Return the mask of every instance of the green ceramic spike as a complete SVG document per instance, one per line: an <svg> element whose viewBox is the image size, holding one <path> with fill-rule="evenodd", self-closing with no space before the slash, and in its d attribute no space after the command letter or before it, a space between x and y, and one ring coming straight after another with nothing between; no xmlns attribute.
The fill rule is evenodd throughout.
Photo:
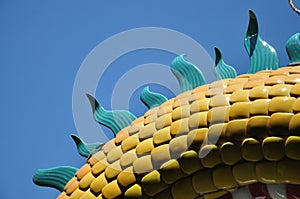
<svg viewBox="0 0 300 199"><path fill-rule="evenodd" d="M189 62L184 59L184 55L180 55L175 58L172 62L171 66L171 70L178 80L180 85L180 91L182 92L190 90L195 88L206 83L206 81L202 73L196 66Z"/></svg>
<svg viewBox="0 0 300 199"><path fill-rule="evenodd" d="M78 152L81 156L86 157L88 157L93 150L96 149L100 149L104 144L99 142L95 143L88 144L84 142L81 138L76 135L72 134L71 136L75 143L77 147Z"/></svg>
<svg viewBox="0 0 300 199"><path fill-rule="evenodd" d="M231 66L225 63L223 59L222 55L220 51L217 47L214 48L215 50L216 57L215 62L215 67L214 69L218 80L229 78L235 78L237 75L237 73L235 69Z"/></svg>
<svg viewBox="0 0 300 199"><path fill-rule="evenodd" d="M140 98L145 105L150 109L154 107L158 106L168 100L164 95L158 93L152 92L149 90L149 86L146 86L142 91L140 95Z"/></svg>
<svg viewBox="0 0 300 199"><path fill-rule="evenodd" d="M78 169L73 167L67 166L62 166L60 167L56 167L48 169L40 169L35 172L33 179L33 181L36 185L50 187L54 188L62 192L63 191L65 186L72 177L74 177L75 174Z"/></svg>
<svg viewBox="0 0 300 199"><path fill-rule="evenodd" d="M251 66L247 73L254 73L263 70L274 70L278 68L279 66L279 61L278 56L275 49L262 39L259 34L258 30L258 26L257 19L253 11L250 10L249 13L250 18L248 27L244 42L244 44L250 58L250 64Z"/></svg>
<svg viewBox="0 0 300 199"><path fill-rule="evenodd" d="M288 40L286 44L286 50L289 57L290 63L290 64L300 62L300 33L297 33L288 39Z"/></svg>
<svg viewBox="0 0 300 199"><path fill-rule="evenodd" d="M111 129L115 135L122 129L130 125L132 121L136 119L136 116L131 113L131 112L123 110L115 110L113 111L105 110L101 105L95 98L88 94L87 95L92 107L95 120L99 123Z"/></svg>

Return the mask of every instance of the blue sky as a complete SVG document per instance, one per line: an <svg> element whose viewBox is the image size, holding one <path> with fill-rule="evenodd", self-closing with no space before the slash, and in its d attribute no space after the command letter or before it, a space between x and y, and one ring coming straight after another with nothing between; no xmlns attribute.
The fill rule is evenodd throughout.
<svg viewBox="0 0 300 199"><path fill-rule="evenodd" d="M68 165L80 167L86 160L78 155L74 144L69 136L77 131L73 120L72 105L72 92L76 75L83 61L92 50L101 42L113 35L133 28L148 27L160 27L172 29L185 34L194 39L203 46L208 53L214 58L213 46L218 46L223 53L225 61L234 66L240 74L246 72L249 65L249 60L243 45L243 40L248 22L248 10L252 8L258 17L261 36L277 50L281 65L285 65L289 62L285 50L285 42L293 34L300 31L300 17L291 10L287 1L272 0L232 1L207 1L191 0L186 2L174 0L162 0L143 1L137 0L117 1L113 0L109 1L92 0L88 1L68 0L39 1L35 0L22 1L12 0L0 0L0 22L1 26L0 37L0 59L1 63L0 72L0 87L2 94L0 106L1 128L1 135L2 141L0 147L2 154L0 167L1 171L0 194L1 199L29 198L36 199L54 199L60 193L54 189L37 187L32 182L33 172L39 168L46 168L63 165ZM127 54L114 62L101 79L97 89L96 96L105 107L109 107L113 89L118 77L136 65L154 62L165 64L170 64L175 55L157 50L145 50ZM146 110L138 100L138 92L142 89L137 86L137 90L130 99L130 108L135 114L140 115ZM158 86L157 91L165 90L167 96L172 97L171 92ZM119 100L123 100L121 95Z"/></svg>

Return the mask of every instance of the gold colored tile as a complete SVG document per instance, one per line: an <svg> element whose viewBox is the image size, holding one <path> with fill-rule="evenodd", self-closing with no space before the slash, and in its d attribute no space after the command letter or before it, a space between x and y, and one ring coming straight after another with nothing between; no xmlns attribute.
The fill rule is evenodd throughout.
<svg viewBox="0 0 300 199"><path fill-rule="evenodd" d="M122 170L120 163L120 160L117 161L109 165L105 170L105 175L106 179L108 179L110 181L116 178L118 175Z"/></svg>
<svg viewBox="0 0 300 199"><path fill-rule="evenodd" d="M221 123L227 122L229 121L229 117L230 107L228 106L223 106L219 107L212 108L208 111L207 116L207 121L209 124L210 125Z"/></svg>
<svg viewBox="0 0 300 199"><path fill-rule="evenodd" d="M231 104L238 102L248 102L249 100L249 90L239 90L237 91L236 91L231 94L230 101Z"/></svg>
<svg viewBox="0 0 300 199"><path fill-rule="evenodd" d="M89 158L88 162L92 168L92 166L93 166L99 161L105 158L106 158L106 156L102 150L98 152L93 155Z"/></svg>
<svg viewBox="0 0 300 199"><path fill-rule="evenodd" d="M233 172L233 176L240 186L245 186L254 183L258 181L257 178L255 170L255 163L247 162L243 163L241 163L234 166L232 170Z"/></svg>
<svg viewBox="0 0 300 199"><path fill-rule="evenodd" d="M75 175L77 178L79 182L85 175L87 175L91 170L91 168L89 164L86 164L80 168L76 173Z"/></svg>
<svg viewBox="0 0 300 199"><path fill-rule="evenodd" d="M222 106L227 106L231 105L229 103L229 97L230 99L229 95L225 94L220 94L222 95L217 95L212 97L210 101L209 106L212 108Z"/></svg>
<svg viewBox="0 0 300 199"><path fill-rule="evenodd" d="M212 176L214 184L217 188L222 189L230 189L238 187L238 184L233 176L232 170L231 167L227 166L223 167L217 168L215 168L212 173Z"/></svg>
<svg viewBox="0 0 300 199"><path fill-rule="evenodd" d="M228 124L226 123L221 123L219 124L215 124L211 126L208 128L207 139L207 143L212 144L220 143L225 141L226 139L226 129Z"/></svg>
<svg viewBox="0 0 300 199"><path fill-rule="evenodd" d="M246 138L242 143L242 157L247 161L253 162L257 162L263 159L264 158L262 149L261 144L260 142L253 138Z"/></svg>
<svg viewBox="0 0 300 199"><path fill-rule="evenodd" d="M108 183L104 173L101 174L91 183L90 188L94 193L100 194L104 186L106 186Z"/></svg>
<svg viewBox="0 0 300 199"><path fill-rule="evenodd" d="M247 137L251 137L257 139L262 139L268 136L269 132L268 125L270 118L270 116L253 116L248 120L247 127L247 132L246 130Z"/></svg>
<svg viewBox="0 0 300 199"><path fill-rule="evenodd" d="M269 113L269 104L271 100L269 99L258 99L254 101L253 102L250 106L250 116L263 115L267 115L268 117Z"/></svg>
<svg viewBox="0 0 300 199"><path fill-rule="evenodd" d="M172 120L175 121L180 119L189 117L190 115L190 105L183 105L185 106L181 106L176 108L172 111Z"/></svg>
<svg viewBox="0 0 300 199"><path fill-rule="evenodd" d="M277 173L278 177L282 183L283 182L293 184L300 184L300 177L299 179L300 173L300 161L288 159L283 159L282 161L278 162L277 169Z"/></svg>
<svg viewBox="0 0 300 199"><path fill-rule="evenodd" d="M131 149L133 150L127 152L122 155L120 159L120 163L121 167L127 167L129 166L138 158L136 153L135 149Z"/></svg>
<svg viewBox="0 0 300 199"><path fill-rule="evenodd" d="M278 112L281 112L292 113L293 109L292 111L293 104L295 100L295 98L293 97L273 97L269 104L269 112L270 114Z"/></svg>
<svg viewBox="0 0 300 199"><path fill-rule="evenodd" d="M299 154L300 148L300 137L298 136L290 136L286 139L285 146L285 153L287 157L295 160L300 160L300 152Z"/></svg>
<svg viewBox="0 0 300 199"><path fill-rule="evenodd" d="M143 156L137 159L133 162L133 169L135 173L140 174L147 173L153 171L153 167L151 159L151 155L147 155Z"/></svg>
<svg viewBox="0 0 300 199"><path fill-rule="evenodd" d="M195 151L191 150L189 151L185 151L187 152L182 153L179 160L180 166L182 170L185 174L189 175L203 168L201 164L201 162L198 155Z"/></svg>
<svg viewBox="0 0 300 199"><path fill-rule="evenodd" d="M142 128L141 129L138 134L139 135L139 139L142 140L152 137L153 135L156 131L155 122L151 122L153 123L148 124Z"/></svg>
<svg viewBox="0 0 300 199"><path fill-rule="evenodd" d="M83 190L87 190L92 182L96 179L95 178L92 173L93 172L90 172L87 174L80 180L79 185L80 189Z"/></svg>
<svg viewBox="0 0 300 199"><path fill-rule="evenodd" d="M96 196L89 190L87 190L81 197L81 198L88 199L96 199Z"/></svg>
<svg viewBox="0 0 300 199"><path fill-rule="evenodd" d="M149 138L139 143L136 148L136 152L137 154L141 154L150 153L154 147L153 140L153 138Z"/></svg>
<svg viewBox="0 0 300 199"><path fill-rule="evenodd" d="M228 86L227 85L230 80L231 79L221 79L223 80L219 80L212 82L213 83L209 84L209 88L222 87L224 88Z"/></svg>
<svg viewBox="0 0 300 199"><path fill-rule="evenodd" d="M285 96L289 97L290 95L290 91L292 87L292 85L282 84L277 84L279 85L275 85L271 87L270 87L268 95L269 95L269 98L271 98L279 96Z"/></svg>
<svg viewBox="0 0 300 199"><path fill-rule="evenodd" d="M249 92L249 98L253 100L256 99L268 99L268 94L270 87L268 86L259 86L252 88Z"/></svg>
<svg viewBox="0 0 300 199"><path fill-rule="evenodd" d="M65 191L67 195L71 195L79 186L79 182L77 181L76 177L73 177L67 184L65 187Z"/></svg>
<svg viewBox="0 0 300 199"><path fill-rule="evenodd" d="M143 177L141 181L141 185L143 189L143 190L147 195L152 196L153 196L162 191L168 188L168 185L161 180L161 176L159 172L156 170L153 171Z"/></svg>
<svg viewBox="0 0 300 199"><path fill-rule="evenodd" d="M225 88L224 93L227 94L231 94L236 91L243 90L243 88L244 84L231 84L233 85L229 85Z"/></svg>
<svg viewBox="0 0 300 199"><path fill-rule="evenodd" d="M248 119L239 119L237 120L233 120L229 122L228 123L227 125L225 134L227 139L230 141L241 141L246 138L246 134Z"/></svg>
<svg viewBox="0 0 300 199"><path fill-rule="evenodd" d="M255 167L256 175L258 180L263 183L267 184L274 183L280 183L277 173L277 163L273 161L264 161L257 163Z"/></svg>
<svg viewBox="0 0 300 199"><path fill-rule="evenodd" d="M136 182L136 178L134 174L133 167L129 167L125 169L121 171L122 172L118 175L117 180L120 185L124 187L127 187L131 185Z"/></svg>
<svg viewBox="0 0 300 199"><path fill-rule="evenodd" d="M230 108L229 112L229 116L230 120L236 119L240 119L249 118L250 116L250 108L252 104L252 102L237 102L239 103L234 103Z"/></svg>
<svg viewBox="0 0 300 199"><path fill-rule="evenodd" d="M179 98L181 99L175 98L174 102L172 108L173 106L173 110L177 108L178 107L184 106L189 104L189 98Z"/></svg>
<svg viewBox="0 0 300 199"><path fill-rule="evenodd" d="M170 132L171 127L169 126L167 127L166 127L157 131L158 132L154 133L153 138L153 143L156 145L168 142L172 139L171 136Z"/></svg>
<svg viewBox="0 0 300 199"><path fill-rule="evenodd" d="M294 101L293 106L292 108L294 113L297 114L295 113L300 113L300 98L298 98Z"/></svg>
<svg viewBox="0 0 300 199"><path fill-rule="evenodd" d="M215 187L212 176L211 170L201 170L192 175L192 185L194 189L197 193L202 194L212 192L214 192L218 190L217 187Z"/></svg>
<svg viewBox="0 0 300 199"><path fill-rule="evenodd" d="M171 189L172 195L174 199L190 198L194 198L199 194L194 190L191 176L188 177L184 178L180 180L173 184Z"/></svg>
<svg viewBox="0 0 300 199"><path fill-rule="evenodd" d="M139 139L137 137L131 136L127 138L122 142L121 147L121 149L124 151L128 151L134 148L138 145L139 141Z"/></svg>
<svg viewBox="0 0 300 199"><path fill-rule="evenodd" d="M189 126L188 124L189 118L183 118L185 119L178 120L172 123L171 126L171 134L172 136L176 136L176 135L178 136L183 134L187 134L189 131Z"/></svg>
<svg viewBox="0 0 300 199"><path fill-rule="evenodd" d="M102 190L102 195L106 198L116 198L122 195L122 192L117 182L117 180L115 180L111 182L105 186L104 187Z"/></svg>
<svg viewBox="0 0 300 199"><path fill-rule="evenodd" d="M173 110L172 104L169 105L165 106L160 105L162 106L160 106L158 111L157 113L158 118L159 116L167 114L172 112Z"/></svg>
<svg viewBox="0 0 300 199"><path fill-rule="evenodd" d="M266 160L273 161L278 161L282 159L285 155L285 142L283 138L279 137L268 137L264 139L262 145L263 153Z"/></svg>
<svg viewBox="0 0 300 199"><path fill-rule="evenodd" d="M77 199L81 197L84 193L85 192L79 189L76 189L71 195L69 199Z"/></svg>
<svg viewBox="0 0 300 199"><path fill-rule="evenodd" d="M268 86L270 86L278 84L284 84L284 82L287 77L288 76L280 75L276 75L278 76L273 76L269 78L265 81L265 85Z"/></svg>
<svg viewBox="0 0 300 199"><path fill-rule="evenodd" d="M215 145L206 145L202 147L199 152L199 156L201 161L202 166L206 168L213 168L218 165L222 163L221 156L220 157L220 152L219 148Z"/></svg>
<svg viewBox="0 0 300 199"><path fill-rule="evenodd" d="M206 128L208 126L207 121L207 113L209 112L197 112L199 113L195 113L189 117L189 129L204 128Z"/></svg>
<svg viewBox="0 0 300 199"><path fill-rule="evenodd" d="M116 134L115 143L116 145L120 145L124 139L125 140L128 136L129 138L129 134L124 132L125 131L120 131L120 132Z"/></svg>
<svg viewBox="0 0 300 199"><path fill-rule="evenodd" d="M111 150L115 148L116 147L115 143L115 139L113 139L104 144L104 146L102 148L103 152L106 154Z"/></svg>
<svg viewBox="0 0 300 199"><path fill-rule="evenodd" d="M285 80L285 83L288 84L295 84L300 83L300 74L293 74L289 75Z"/></svg>
<svg viewBox="0 0 300 199"><path fill-rule="evenodd" d="M231 85L242 85L242 87L244 83L245 84L248 80L248 78L247 77L243 78L239 77L239 78L230 79L228 83L227 87Z"/></svg>
<svg viewBox="0 0 300 199"><path fill-rule="evenodd" d="M141 187L141 186L137 184L135 184L132 186L125 192L124 197L126 199L138 198L142 199L146 199L149 198L145 196L145 193L144 195Z"/></svg>
<svg viewBox="0 0 300 199"><path fill-rule="evenodd" d="M200 112L204 111L208 111L209 109L209 103L210 99L208 98L202 98L204 99L197 100L192 103L190 109L191 114Z"/></svg>
<svg viewBox="0 0 300 199"><path fill-rule="evenodd" d="M177 160L173 159L166 162L160 167L160 168L159 172L161 176L161 178L165 183L170 184L171 184L180 179L184 177L185 175L181 170L180 164L179 164Z"/></svg>
<svg viewBox="0 0 300 199"><path fill-rule="evenodd" d="M233 165L241 161L242 157L241 149L240 145L231 142L227 142L223 144L222 145L220 148L221 152L221 156L222 162L228 165Z"/></svg>
<svg viewBox="0 0 300 199"><path fill-rule="evenodd" d="M300 118L300 113L299 113L295 115L291 118L289 125L289 130L292 134L296 135L300 135L300 122L299 124Z"/></svg>
<svg viewBox="0 0 300 199"><path fill-rule="evenodd" d="M152 108L145 112L144 117L145 118L151 115L152 115L156 114L159 109L159 107L156 107Z"/></svg>
<svg viewBox="0 0 300 199"><path fill-rule="evenodd" d="M154 148L151 152L151 158L154 169L158 169L162 164L170 160L171 158L171 157L169 149L169 144L164 144Z"/></svg>
<svg viewBox="0 0 300 199"><path fill-rule="evenodd" d="M171 157L175 159L179 158L181 154L187 150L188 149L187 140L187 135L181 135L183 136L178 136L174 138L170 141L169 148Z"/></svg>
<svg viewBox="0 0 300 199"><path fill-rule="evenodd" d="M92 173L96 176L103 172L109 164L106 160L107 159L104 159L100 161L95 164L92 168Z"/></svg>
<svg viewBox="0 0 300 199"><path fill-rule="evenodd" d="M188 134L187 138L188 146L189 148L198 149L199 149L205 140L207 136L208 130L207 128L200 128L202 129L197 129L191 130Z"/></svg>
<svg viewBox="0 0 300 199"><path fill-rule="evenodd" d="M268 125L269 133L270 135L279 136L284 136L289 135L289 125L291 118L292 120L293 114L294 113L275 113L271 115Z"/></svg>
<svg viewBox="0 0 300 199"><path fill-rule="evenodd" d="M290 95L294 97L299 97L300 95L300 83L295 84L293 87L292 87L290 91Z"/></svg>
<svg viewBox="0 0 300 199"><path fill-rule="evenodd" d="M206 95L205 95L207 91L198 91L200 92L195 92L191 95L189 99L189 103L191 103L197 100L205 99L206 97Z"/></svg>
<svg viewBox="0 0 300 199"><path fill-rule="evenodd" d="M155 123L156 126L155 126L157 130L170 126L172 123L172 113L169 113L162 115L158 117Z"/></svg>
<svg viewBox="0 0 300 199"><path fill-rule="evenodd" d="M110 164L111 163L117 160L121 157L123 153L121 147L119 146L117 147L116 147L109 151L107 155L107 160Z"/></svg>
<svg viewBox="0 0 300 199"><path fill-rule="evenodd" d="M264 86L265 80L266 79L254 79L250 80L244 84L243 89L251 89L255 87L262 86Z"/></svg>

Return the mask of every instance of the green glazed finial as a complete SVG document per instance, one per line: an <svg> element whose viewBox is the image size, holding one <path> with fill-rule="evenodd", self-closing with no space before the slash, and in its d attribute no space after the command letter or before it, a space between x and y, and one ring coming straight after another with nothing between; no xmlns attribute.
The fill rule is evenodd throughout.
<svg viewBox="0 0 300 199"><path fill-rule="evenodd" d="M130 125L136 118L137 117L130 112L125 110L112 110L114 111L105 110L97 100L92 96L88 94L87 95L87 96L89 100L92 107L93 112L95 120L99 123L111 129L115 135L122 129Z"/></svg>
<svg viewBox="0 0 300 199"><path fill-rule="evenodd" d="M290 64L298 62L300 62L300 33L297 33L295 34L289 38L286 44L286 50L289 57L290 63Z"/></svg>
<svg viewBox="0 0 300 199"><path fill-rule="evenodd" d="M231 66L225 63L223 59L222 55L220 51L216 46L215 49L215 55L216 53L215 65L214 70L216 74L218 80L229 78L235 78L237 75L237 73L235 69Z"/></svg>
<svg viewBox="0 0 300 199"><path fill-rule="evenodd" d="M167 99L167 98L161 94L153 92L149 90L149 86L146 86L142 91L140 95L140 98L145 105L150 109L155 107L158 106L168 100Z"/></svg>
<svg viewBox="0 0 300 199"><path fill-rule="evenodd" d="M274 70L278 68L279 66L279 59L275 49L260 37L258 29L258 24L257 19L253 11L249 10L249 18L250 16L247 32L245 37L244 44L250 58L250 64L251 66L247 73L255 73L262 70Z"/></svg>
<svg viewBox="0 0 300 199"><path fill-rule="evenodd" d="M190 90L195 88L206 83L206 81L202 73L196 66L189 62L184 59L184 55L178 55L172 62L171 66L171 70L178 80L180 85L180 91L182 92Z"/></svg>

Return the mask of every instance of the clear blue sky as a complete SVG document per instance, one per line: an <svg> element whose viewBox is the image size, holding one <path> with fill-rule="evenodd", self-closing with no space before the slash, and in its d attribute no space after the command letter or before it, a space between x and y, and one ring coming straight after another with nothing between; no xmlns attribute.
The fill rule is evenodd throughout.
<svg viewBox="0 0 300 199"><path fill-rule="evenodd" d="M80 167L86 160L78 155L74 144L70 138L70 134L76 132L72 114L72 89L78 69L88 53L102 41L115 34L129 29L148 26L169 28L183 33L199 42L214 59L213 47L218 46L223 53L226 62L236 67L238 73L245 73L249 65L249 60L243 45L243 40L248 22L248 9L254 10L259 20L260 33L266 41L276 48L282 65L288 64L288 60L285 50L285 42L293 34L300 31L300 17L291 10L287 1L276 0L228 1L206 1L192 0L188 1L166 0L143 1L139 0L109 1L92 0L88 1L68 0L41 1L37 0L20 1L14 0L0 0L0 22L1 26L0 39L0 89L2 94L0 99L1 135L1 162L0 199L28 198L37 199L55 199L59 192L53 189L38 187L32 183L32 176L37 168L46 168L63 165L68 165ZM118 59L99 83L96 97L107 107L110 103L110 96L116 80L108 76L120 73L118 66L125 66L129 69L138 64L153 62L169 64L174 56L165 52L149 51L132 53ZM131 108L136 114L142 114L145 109L141 104L137 102L138 95L134 94L132 103L137 105Z"/></svg>

